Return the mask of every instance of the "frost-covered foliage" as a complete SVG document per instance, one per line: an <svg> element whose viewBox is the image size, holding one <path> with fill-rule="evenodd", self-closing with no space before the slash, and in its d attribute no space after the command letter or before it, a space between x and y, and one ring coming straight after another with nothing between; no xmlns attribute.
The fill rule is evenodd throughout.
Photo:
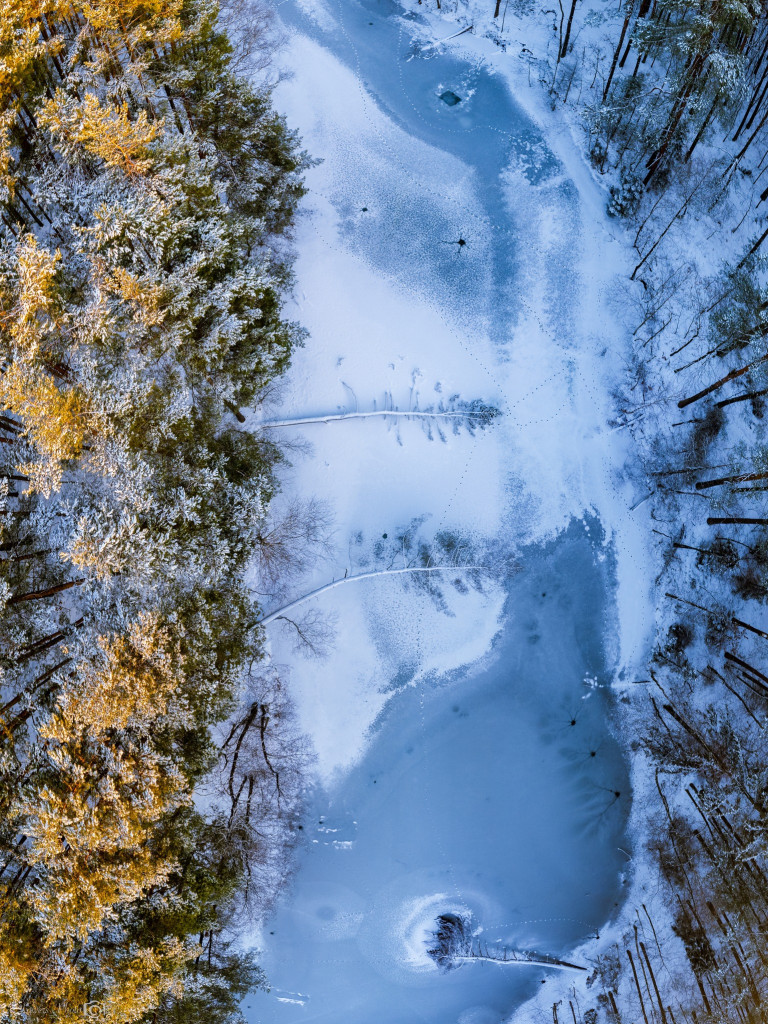
<svg viewBox="0 0 768 1024"><path fill-rule="evenodd" d="M765 1020L768 974L764 945L768 905L768 457L766 455L765 400L768 393L765 154L768 148L768 9L764 3L625 0L611 8L596 4L573 5L574 66L557 47L557 14L543 74L553 107L561 100L579 115L596 181L608 191L607 214L624 220L627 241L637 253L627 289L627 327L634 333L633 360L619 399L616 426L629 427L642 473L638 473L638 502L651 512L649 526L658 545L658 623L648 664L636 685L624 690L637 787L634 891L609 939L597 944L596 969L589 982L591 1006L551 1001L541 1019L707 1021L707 1024ZM562 44L569 5L560 5L559 41ZM532 47L530 23L514 30Z"/></svg>
<svg viewBox="0 0 768 1024"><path fill-rule="evenodd" d="M608 1019L652 1012L654 1005L677 1018L724 1022L760 1019L768 989L760 929L767 897L768 839L764 826L768 765L764 606L768 593L765 498L768 468L760 402L766 388L765 266L749 249L707 280L682 259L670 260L667 246L664 260L652 261L643 270L643 319L636 333L643 363L658 373L638 373L632 387L643 410L633 429L650 486L656 532L660 539L659 617L646 700L637 699L631 725L652 778L643 826L663 890L643 908L643 931L634 926L619 937L615 950L624 971L595 972L603 987L597 997ZM659 371L660 353L670 365Z"/></svg>
<svg viewBox="0 0 768 1024"><path fill-rule="evenodd" d="M676 174L678 164L686 162L716 124L732 131L745 108L751 124L764 99L754 87L761 75L766 54L761 38L766 28L763 6L757 3L724 3L718 0L696 5L685 0L650 4L650 0L630 1L623 6L601 74L596 66L590 115L591 127L599 146L592 153L602 171L610 161L656 188L663 187L670 174Z"/></svg>
<svg viewBox="0 0 768 1024"><path fill-rule="evenodd" d="M235 711L245 668L259 658L258 611L242 577L262 534L278 451L272 444L237 428L234 416L285 369L302 332L281 317L281 294L290 277L289 231L307 161L263 90L251 87L233 71L233 52L211 0L167 0L78 3L18 0L0 13L0 471L0 838L4 911L0 929L0 1020L75 1023L98 1011L102 1021L189 1020L193 1005L210 1020L235 1020L236 1004L221 992L257 981L258 971L216 940L247 875L267 904L281 875L274 856L287 843L299 786L301 755L245 818L195 809L191 793L215 760L214 724ZM279 757L270 748L287 713L274 688L258 700L263 771ZM269 822L270 843L253 841L261 820ZM207 940L204 969L199 943Z"/></svg>
<svg viewBox="0 0 768 1024"><path fill-rule="evenodd" d="M426 953L437 965L441 971L448 972L470 961L485 961L497 964L550 966L572 971L580 971L586 968L549 956L516 950L502 944L491 946L483 943L473 930L471 916L447 911L436 919L434 932L430 939L432 946Z"/></svg>
<svg viewBox="0 0 768 1024"><path fill-rule="evenodd" d="M760 249L767 235L756 211L762 201L749 180L766 153L764 97L745 92L745 84L765 72L766 27L762 10L758 22L734 21L731 32L692 34L712 47L726 39L740 51L727 96L720 96L720 64L710 48L700 83L683 81L676 136L657 134L653 150L635 134L623 134L629 109L617 114L607 143L597 146L597 166L607 170L611 159L640 163L667 146L654 174L646 177L647 191L629 220L639 258L634 277L642 286L635 329L637 364L620 403L645 468L660 549L658 623L645 700L633 699L632 735L639 741L638 763L650 769L642 825L662 887L613 946L611 968L598 964L600 1020L626 1019L638 1015L723 1023L763 1019L768 986L762 939L767 893L768 839L764 826L768 772L765 602L768 598L768 556L766 552L768 461L762 420L768 383L766 268ZM706 142L716 115L731 133L728 149L708 165L685 168L694 147ZM637 99L643 92L632 76L613 85L613 96ZM735 217L731 191L745 201L746 211ZM701 50L686 55L685 76ZM705 236L714 249L696 251ZM728 16L753 17L747 8ZM737 167L746 183L738 192ZM704 225L707 236L697 234L696 221Z"/></svg>
<svg viewBox="0 0 768 1024"><path fill-rule="evenodd" d="M634 175L625 171L621 176L619 184L610 186L609 191L610 198L607 208L608 214L613 217L627 217L636 213L643 193L642 182Z"/></svg>
<svg viewBox="0 0 768 1024"><path fill-rule="evenodd" d="M515 1020L706 1022L720 1024L765 1021L768 979L764 940L768 918L768 835L765 828L768 786L768 683L766 605L768 598L768 464L764 421L768 382L768 298L764 247L768 237L765 169L768 138L768 7L750 0L621 0L619 4L572 3L528 13L504 30L500 9L467 0L466 22L487 33L512 63L526 56L548 91L555 118L571 118L584 128L594 181L605 189L613 236L623 228L636 255L631 280L620 290L633 347L613 426L632 432L636 462L627 469L637 482L637 514L648 511L649 536L657 546L657 621L651 656L631 685L620 689L636 790L631 896L618 916L592 944L595 968L584 992L545 989L536 1007L523 1006Z"/></svg>

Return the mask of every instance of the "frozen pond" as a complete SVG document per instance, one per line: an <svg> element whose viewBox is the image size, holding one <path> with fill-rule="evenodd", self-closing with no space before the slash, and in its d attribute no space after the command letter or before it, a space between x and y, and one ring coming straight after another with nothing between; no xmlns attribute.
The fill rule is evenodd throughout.
<svg viewBox="0 0 768 1024"><path fill-rule="evenodd" d="M390 121L415 139L459 160L462 171L449 183L441 170L413 166L414 153L394 151L383 138L376 167L368 165L362 152L350 151L349 178L332 198L345 229L347 243L387 274L399 273L410 288L416 283L459 318L470 312L475 320L484 319L489 334L498 342L508 341L520 303L516 290L520 230L509 204L504 172L511 168L521 171L526 182L536 187L550 182L557 191L558 214L565 232L577 195L538 130L512 96L505 81L480 62L468 61L449 49L414 43L420 21L391 0L330 0L328 22L323 15L325 5L286 1L278 7L286 25L312 38L350 67ZM565 266L558 267L561 289ZM306 15L311 6L317 20Z"/></svg>
<svg viewBox="0 0 768 1024"><path fill-rule="evenodd" d="M250 1022L348 1021L369 1024L497 1024L548 976L542 968L472 963L444 975L426 955L429 933L440 912L470 912L484 942L566 956L570 948L600 928L620 900L619 875L628 858L621 850L629 793L622 757L606 726L606 684L611 673L603 642L610 604L611 568L598 524L575 522L554 543L522 553L523 571L511 581L504 630L489 659L468 675L407 688L390 700L363 762L333 792L316 792L306 824L295 885L268 929L264 966L274 990L248 998Z"/></svg>
<svg viewBox="0 0 768 1024"><path fill-rule="evenodd" d="M377 683L384 690L415 677L418 681L395 692L377 722L362 760L336 784L314 791L303 830L294 885L266 926L261 956L272 990L246 999L248 1024L499 1024L537 988L552 981L551 969L472 962L442 974L427 954L437 917L445 912L471 915L472 927L490 948L505 946L569 958L570 951L604 924L620 901L629 788L621 753L608 728L608 690L614 667L614 568L598 519L573 519L553 542L521 549L522 571L510 581L502 629L488 657L469 670L424 681L402 638L366 621L377 632ZM561 354L576 346L580 195L502 78L458 48L417 46L419 16L407 15L392 0L283 0L280 18L298 35L299 71L291 102L322 142L315 155L328 158L313 181L334 225L318 217L313 228L326 248L309 249L335 259L337 247L401 292L416 296L435 313L422 332L450 323L457 347L479 364L509 433L498 463L479 454L486 441L456 442L451 463L436 463L407 437L402 461L361 433L345 434L341 456L321 432L314 435L322 455L313 462L322 494L334 493L352 530L401 485L409 516L431 510L439 524L454 501L473 458L482 466L459 528L478 531L483 503L506 505L502 518L514 535L527 497L514 439L516 401L507 375L516 346L529 341L534 289L544 297L532 315L542 338L520 376L534 437L536 474L555 481L546 497L552 507L590 508L593 493L570 499L587 478L583 448L538 450L538 425L568 406L570 359ZM313 413L336 399L340 378L357 388L366 362L390 360L393 374L425 368L432 355L417 333L388 322L389 306L381 308L384 354L373 343L357 352L356 321L331 271L319 289L312 278L303 310L330 335L352 334L304 366L291 401ZM350 120L327 76L331 54L345 69L345 88L359 88L356 105L349 100ZM407 477L408 465L449 466L437 484ZM337 699L332 672L316 677L331 706ZM541 391L556 377L560 390L548 407ZM471 339L482 338L491 356L479 355ZM451 387L466 385L454 362Z"/></svg>

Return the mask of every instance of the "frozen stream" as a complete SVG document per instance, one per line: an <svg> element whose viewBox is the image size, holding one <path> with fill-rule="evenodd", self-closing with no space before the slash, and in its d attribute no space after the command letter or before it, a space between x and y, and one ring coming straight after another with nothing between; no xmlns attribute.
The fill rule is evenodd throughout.
<svg viewBox="0 0 768 1024"><path fill-rule="evenodd" d="M389 580L336 589L322 607L338 614L340 632L331 661L294 669L303 724L312 734L324 769L303 824L296 880L262 935L261 960L273 990L246 999L248 1024L499 1024L539 987L554 982L552 970L474 962L442 974L426 953L438 914L468 914L484 945L532 950L569 959L575 947L599 931L621 899L629 789L624 762L608 727L608 685L618 664L617 634L624 638L627 615L617 594L637 551L622 524L629 501L614 501L615 455L606 440L605 355L612 332L601 306L603 241L586 241L584 197L542 136L499 74L458 47L416 44L422 21L389 0L283 0L279 14L290 32L294 79L280 88L283 106L323 165L310 173L312 217L300 227L297 314L312 334L289 374L281 416L315 415L389 390L397 403L454 393L495 402L504 415L489 434L430 443L409 427L388 435L381 421L313 428L314 455L301 469L299 491L328 498L338 519L341 554L347 536L380 537L417 514L431 515L434 527L496 535L517 547L522 569L508 584L501 628L489 652L501 601L467 596L450 619ZM354 760L355 741L376 717L363 757ZM473 667L446 673L433 666L465 663ZM291 659L276 637L276 656Z"/></svg>

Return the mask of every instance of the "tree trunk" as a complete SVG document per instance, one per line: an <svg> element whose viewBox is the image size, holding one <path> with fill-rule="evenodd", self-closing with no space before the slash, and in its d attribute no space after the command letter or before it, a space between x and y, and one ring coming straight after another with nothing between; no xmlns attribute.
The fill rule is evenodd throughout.
<svg viewBox="0 0 768 1024"><path fill-rule="evenodd" d="M383 409L366 412L357 412L330 414L322 416L299 417L292 419L264 421L257 425L261 428L276 428L292 426L302 426L306 424L325 423L344 420L373 418L378 417L440 419L473 419L471 410L461 411L439 411L435 412L419 411L391 410Z"/></svg>
<svg viewBox="0 0 768 1024"><path fill-rule="evenodd" d="M645 1024L649 1024L647 1015L637 973L633 957L632 958L631 950L627 949L627 955L629 959L633 974L636 988L638 995Z"/></svg>
<svg viewBox="0 0 768 1024"><path fill-rule="evenodd" d="M678 542L673 542L673 548L677 549L692 550L702 554L709 554L712 549L705 548L701 548L694 546L685 544Z"/></svg>
<svg viewBox="0 0 768 1024"><path fill-rule="evenodd" d="M745 393L716 403L718 407L724 407L736 403L760 397L764 395L768 394L768 388L758 391Z"/></svg>
<svg viewBox="0 0 768 1024"><path fill-rule="evenodd" d="M246 422L246 418L240 410L234 405L235 404L225 400L223 404L235 417L241 424Z"/></svg>
<svg viewBox="0 0 768 1024"><path fill-rule="evenodd" d="M7 603L13 605L32 600L42 599L67 590L75 586L80 585L85 582L85 578L81 578L64 584L60 584L46 589L12 596Z"/></svg>
<svg viewBox="0 0 768 1024"><path fill-rule="evenodd" d="M567 54L570 38L573 20L576 6L578 0L572 0L563 43L560 56L564 58Z"/></svg>
<svg viewBox="0 0 768 1024"><path fill-rule="evenodd" d="M683 116L687 108L689 99L703 62L702 54L697 54L691 66L687 82L680 91L671 111L669 120L659 145L647 162L648 171L643 181L643 185L648 185L659 168Z"/></svg>
<svg viewBox="0 0 768 1024"><path fill-rule="evenodd" d="M21 434L22 430L22 424L18 423L9 417L4 415L0 415L0 426L5 429L14 434Z"/></svg>
<svg viewBox="0 0 768 1024"><path fill-rule="evenodd" d="M761 473L741 474L719 478L707 481L699 481L695 483L696 490L704 490L712 487L730 483L739 483L756 480L760 480L768 478L768 472L759 472Z"/></svg>
<svg viewBox="0 0 768 1024"><path fill-rule="evenodd" d="M761 79L753 93L743 117L732 139L736 143L743 130L749 130L758 112L768 90L768 81L763 88L764 82L768 76L768 66L763 72Z"/></svg>
<svg viewBox="0 0 768 1024"><path fill-rule="evenodd" d="M30 560L34 558L44 556L51 553L52 549L44 549L42 550L16 556L13 560L15 562L20 562Z"/></svg>
<svg viewBox="0 0 768 1024"><path fill-rule="evenodd" d="M602 100L605 103L614 75L619 59L621 50L633 12L634 4L634 0L628 6L628 12L625 17L617 46L613 58L609 73L603 93Z"/></svg>
<svg viewBox="0 0 768 1024"><path fill-rule="evenodd" d="M742 524L743 525L768 525L768 519L762 518L736 517L708 517L706 521L708 525Z"/></svg>
<svg viewBox="0 0 768 1024"><path fill-rule="evenodd" d="M688 162L701 139L714 114L720 99L718 94L713 102L711 107L694 139L684 157L684 163Z"/></svg>
<svg viewBox="0 0 768 1024"><path fill-rule="evenodd" d="M732 617L732 621L735 625L748 630L763 638L768 639L768 633L745 622L735 617Z"/></svg>
<svg viewBox="0 0 768 1024"><path fill-rule="evenodd" d="M7 552L14 549L19 546L27 544L31 542L30 536L13 541L7 541L0 544L0 552Z"/></svg>
<svg viewBox="0 0 768 1024"><path fill-rule="evenodd" d="M743 157L762 128L768 118L768 108L761 118L757 127L749 137L744 145L733 161L734 165L737 165Z"/></svg>
<svg viewBox="0 0 768 1024"><path fill-rule="evenodd" d="M730 381L736 379L755 367L763 363L768 360L768 354L765 354L756 360L739 369L731 371L725 376L706 388L692 396L678 402L678 407L682 409L719 389Z"/></svg>
<svg viewBox="0 0 768 1024"><path fill-rule="evenodd" d="M257 620L253 625L265 625L282 617L289 611L305 602L313 597L345 584L366 579L395 575L414 573L425 573L447 571L459 572L470 570L480 570L487 569L487 567L475 565L442 565L425 567L419 566L396 569L385 569L366 572L340 578L313 590L263 617Z"/></svg>
<svg viewBox="0 0 768 1024"><path fill-rule="evenodd" d="M638 12L638 20L644 18L650 8L651 4L650 0L642 0L640 8ZM630 52L633 41L633 38L630 38L627 44L624 54L619 62L619 68L623 68Z"/></svg>
<svg viewBox="0 0 768 1024"><path fill-rule="evenodd" d="M768 235L768 228L763 233L751 247L746 257L740 262L739 267L760 248Z"/></svg>
<svg viewBox="0 0 768 1024"><path fill-rule="evenodd" d="M633 271L630 280L635 280L637 274L655 250L676 221L686 210L688 205L698 190L708 178L709 167L701 177L690 193L685 199L649 250L647 251ZM640 226L635 236L634 245L638 249L638 240L643 229L663 197L664 193L662 192L648 215Z"/></svg>
<svg viewBox="0 0 768 1024"><path fill-rule="evenodd" d="M66 628L47 635L30 644L22 650L17 660L19 663L33 657L37 656L67 637L76 629L77 629L84 623L82 617Z"/></svg>
<svg viewBox="0 0 768 1024"><path fill-rule="evenodd" d="M726 660L736 663L741 667L748 670L768 684L768 676L755 669L750 665L734 654L726 651L724 654Z"/></svg>
<svg viewBox="0 0 768 1024"><path fill-rule="evenodd" d="M70 663L72 659L68 657L52 667L38 677L22 691L4 705L0 710L0 717L21 701L24 695L28 696L35 692L38 688L46 682L58 671Z"/></svg>
<svg viewBox="0 0 768 1024"><path fill-rule="evenodd" d="M646 947L644 942L640 942L639 945L646 963L651 979L660 1011L662 1024L667 1024L667 1019L666 1012L663 1006L659 990L647 951Z"/></svg>

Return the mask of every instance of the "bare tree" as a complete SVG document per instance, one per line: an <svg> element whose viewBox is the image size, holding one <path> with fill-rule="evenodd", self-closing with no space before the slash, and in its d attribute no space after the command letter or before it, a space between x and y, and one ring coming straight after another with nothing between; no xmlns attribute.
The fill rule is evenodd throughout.
<svg viewBox="0 0 768 1024"><path fill-rule="evenodd" d="M294 500L282 508L276 500L270 505L269 516L257 537L257 546L254 554L258 593L274 598L282 596L319 560L326 560L331 555L332 517L326 504L315 498Z"/></svg>
<svg viewBox="0 0 768 1024"><path fill-rule="evenodd" d="M516 570L517 565L512 554L486 541L461 536L448 531L441 531L428 540L419 533L427 517L416 517L407 528L390 535L386 533L372 545L366 544L362 534L355 534L350 541L349 555L351 564L340 576L305 592L261 616L253 625L265 626L276 621L284 622L293 634L299 646L314 654L322 653L330 641L330 626L316 611L309 615L296 616L295 612L314 599L336 588L373 579L396 577L416 585L442 610L448 611L443 589L446 583L462 594L470 588L481 591L486 581L502 578Z"/></svg>
<svg viewBox="0 0 768 1024"><path fill-rule="evenodd" d="M246 883L233 912L255 919L262 918L279 892L289 870L291 859L287 854L295 840L296 827L301 817L303 794L312 757L309 740L298 729L293 705L275 666L261 663L249 672L240 704L227 723L220 728L217 741L220 756L208 779L208 788L220 814L225 820L230 855L243 865Z"/></svg>
<svg viewBox="0 0 768 1024"><path fill-rule="evenodd" d="M258 79L265 79L274 66L275 56L284 43L285 36L278 23L273 7L264 0L219 0L219 22L225 29L234 48L233 61L234 68L240 73L253 75ZM273 73L269 77L274 81L278 76Z"/></svg>

